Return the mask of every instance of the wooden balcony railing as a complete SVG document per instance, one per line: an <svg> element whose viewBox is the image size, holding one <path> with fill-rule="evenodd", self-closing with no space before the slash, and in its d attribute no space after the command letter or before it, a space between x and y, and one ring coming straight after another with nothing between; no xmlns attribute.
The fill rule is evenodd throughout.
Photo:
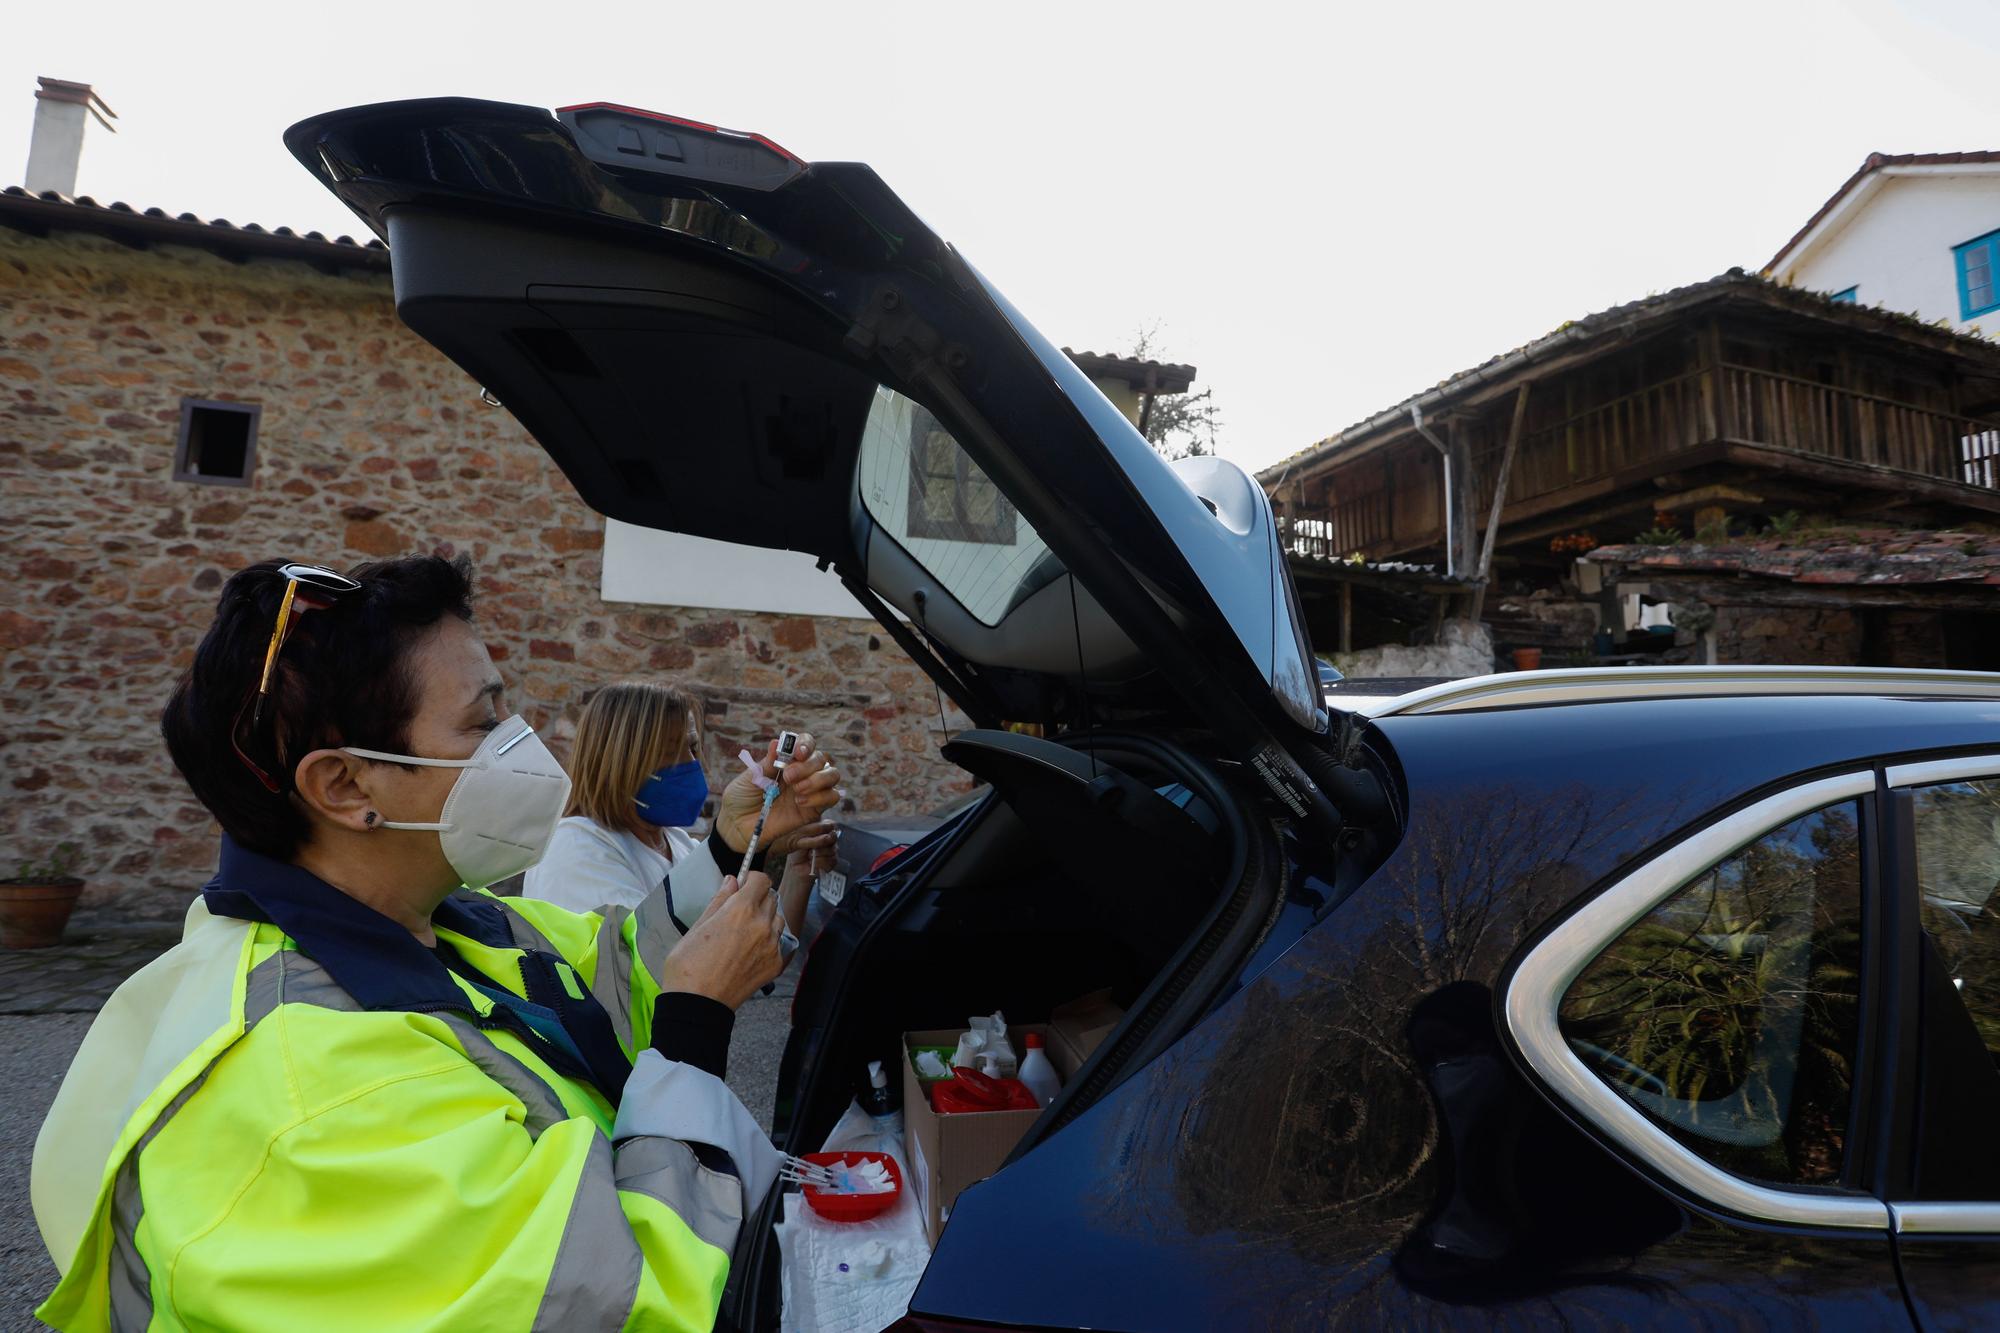
<svg viewBox="0 0 2000 1333"><path fill-rule="evenodd" d="M1725 364L1723 432L1731 437L1814 455L1879 466L1951 481L1990 486L1991 469L1975 473L1965 443L1991 431L1990 423L1778 373Z"/></svg>
<svg viewBox="0 0 2000 1333"><path fill-rule="evenodd" d="M1508 487L1508 503L1529 500L1639 463L1670 456L1717 436L1712 409L1703 402L1708 390L1705 371L1695 370L1656 383L1523 436ZM1482 504L1490 503L1491 481L1482 477Z"/></svg>
<svg viewBox="0 0 2000 1333"><path fill-rule="evenodd" d="M1675 456L1715 441L1745 442L1990 489L2000 489L2000 424L1767 370L1726 363L1689 371L1524 434L1507 485L1509 507L1643 465L1669 463ZM1358 551L1373 555L1436 540L1440 529L1430 506L1423 506L1426 532L1398 532L1390 494L1376 483L1367 492L1342 492L1337 476L1329 505L1285 515L1287 549L1301 555L1339 558ZM1482 519L1490 504L1498 450L1490 446L1475 453L1474 505Z"/></svg>

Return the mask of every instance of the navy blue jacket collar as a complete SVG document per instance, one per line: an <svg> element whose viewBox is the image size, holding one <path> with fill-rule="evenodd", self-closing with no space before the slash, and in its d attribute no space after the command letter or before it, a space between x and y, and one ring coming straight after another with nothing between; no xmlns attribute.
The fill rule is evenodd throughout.
<svg viewBox="0 0 2000 1333"><path fill-rule="evenodd" d="M439 957L401 925L348 896L302 868L248 850L223 835L218 872L202 891L210 913L273 924L291 938L364 1008L374 1010L427 1010L447 1007L470 1011L470 1004ZM502 909L496 904L462 892L447 899L432 916L435 925L490 945L506 947L513 943Z"/></svg>

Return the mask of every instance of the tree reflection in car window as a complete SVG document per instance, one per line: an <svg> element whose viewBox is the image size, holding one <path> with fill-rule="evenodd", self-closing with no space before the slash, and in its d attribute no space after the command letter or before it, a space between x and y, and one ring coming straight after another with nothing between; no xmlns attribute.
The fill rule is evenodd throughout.
<svg viewBox="0 0 2000 1333"><path fill-rule="evenodd" d="M1061 575L1062 566L993 481L924 405L885 387L879 387L865 425L857 465L857 488L863 507L884 532L981 623L998 625L1022 600Z"/></svg>
<svg viewBox="0 0 2000 1333"><path fill-rule="evenodd" d="M917 406L911 414L909 536L963 542L1010 545L1015 541L1016 513L995 485L927 411Z"/></svg>
<svg viewBox="0 0 2000 1333"><path fill-rule="evenodd" d="M1670 897L1613 942L1573 981L1558 1011L1562 1032L1579 1058L1684 1145L1723 1168L1749 1178L1780 1184L1831 1184L1839 1180L1858 1041L1861 932L1857 804L1849 802L1813 812L1761 838Z"/></svg>
<svg viewBox="0 0 2000 1333"><path fill-rule="evenodd" d="M1935 942L1948 974L1988 1052L2000 1063L2000 893L2000 777L1914 788L1912 792L1922 925Z"/></svg>

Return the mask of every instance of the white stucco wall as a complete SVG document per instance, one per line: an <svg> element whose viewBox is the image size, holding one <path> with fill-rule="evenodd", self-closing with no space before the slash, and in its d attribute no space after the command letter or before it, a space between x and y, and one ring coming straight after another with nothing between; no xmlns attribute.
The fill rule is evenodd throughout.
<svg viewBox="0 0 2000 1333"><path fill-rule="evenodd" d="M805 554L732 544L606 520L600 597L605 601L770 612L783 614L869 618L869 613L848 593L832 570L821 572L814 557Z"/></svg>
<svg viewBox="0 0 2000 1333"><path fill-rule="evenodd" d="M1926 320L1948 319L1959 328L1976 328L1989 336L2000 337L2000 310L1968 322L1961 320L1954 246L2000 229L2000 169L1981 173L1893 175L1884 179L1828 233L1812 239L1799 255L1789 256L1773 275L1802 288L1831 294L1855 286L1857 302L1917 315Z"/></svg>

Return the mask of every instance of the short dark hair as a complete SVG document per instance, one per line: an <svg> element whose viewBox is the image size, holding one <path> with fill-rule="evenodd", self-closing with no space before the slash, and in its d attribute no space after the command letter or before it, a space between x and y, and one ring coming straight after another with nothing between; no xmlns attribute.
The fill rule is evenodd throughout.
<svg viewBox="0 0 2000 1333"><path fill-rule="evenodd" d="M364 563L347 572L361 587L296 619L275 669L267 715L257 736L245 738L244 750L285 790L272 793L237 755L231 733L245 701L256 688L286 582L276 561L254 565L232 576L222 588L216 615L163 711L162 730L170 755L196 796L240 846L278 859L291 860L306 840L310 824L290 796L295 760L314 749L344 744L408 754L408 728L416 707L414 680L408 666L409 652L423 633L449 615L470 622L472 590L470 560L426 555Z"/></svg>

